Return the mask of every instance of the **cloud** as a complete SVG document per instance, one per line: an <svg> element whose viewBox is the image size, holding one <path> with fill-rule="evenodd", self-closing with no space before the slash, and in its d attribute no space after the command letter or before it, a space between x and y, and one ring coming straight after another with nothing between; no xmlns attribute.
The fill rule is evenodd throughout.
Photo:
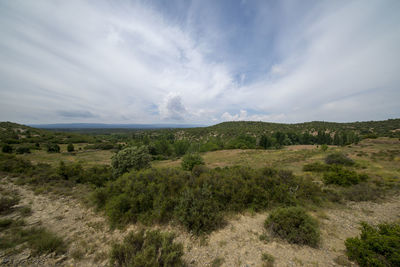
<svg viewBox="0 0 400 267"><path fill-rule="evenodd" d="M160 113L162 117L162 118L174 120L180 121L178 120L183 120L187 112L187 111L183 104L180 96L168 96L164 101L162 105L160 105Z"/></svg>
<svg viewBox="0 0 400 267"><path fill-rule="evenodd" d="M399 101L400 37L400 3L396 1L306 2L279 1L275 3L251 1L228 5L223 1L196 1L190 2L172 1L167 5L157 1L77 1L28 1L16 0L0 2L0 120L11 120L24 123L87 122L132 123L182 122L207 124L227 120L255 120L289 122L317 120L352 121L400 117Z"/></svg>

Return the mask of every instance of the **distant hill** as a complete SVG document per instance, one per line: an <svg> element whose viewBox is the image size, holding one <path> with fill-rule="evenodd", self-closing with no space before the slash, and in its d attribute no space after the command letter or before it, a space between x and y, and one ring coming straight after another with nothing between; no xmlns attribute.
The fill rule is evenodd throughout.
<svg viewBox="0 0 400 267"><path fill-rule="evenodd" d="M113 124L91 123L60 123L58 124L34 124L28 125L35 128L48 129L152 129L173 128L186 128L201 127L205 125L185 124Z"/></svg>

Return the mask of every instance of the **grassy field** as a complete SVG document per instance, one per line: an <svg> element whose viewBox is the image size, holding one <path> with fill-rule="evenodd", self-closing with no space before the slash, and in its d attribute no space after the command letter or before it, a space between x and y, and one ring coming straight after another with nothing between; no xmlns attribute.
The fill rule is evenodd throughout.
<svg viewBox="0 0 400 267"><path fill-rule="evenodd" d="M348 155L358 163L358 167L368 174L372 177L384 179L388 181L398 181L400 174L400 140L392 138L380 138L378 139L366 139L355 145L343 147L331 146L325 151L321 150L320 146L312 145L299 145L289 146L279 150L257 150L253 149L245 150L225 150L203 153L202 155L207 167L213 168L237 165L248 166L255 168L259 168L267 166L281 169L290 170L297 174L303 173L302 169L305 164L317 161L322 162L327 155L333 152L342 152ZM158 161L153 163L153 167L180 167L181 159L173 160Z"/></svg>
<svg viewBox="0 0 400 267"><path fill-rule="evenodd" d="M43 150L32 150L30 154L24 154L19 156L19 157L30 160L34 163L46 163L56 165L61 161L72 163L73 162L80 162L84 166L91 166L95 164L107 164L107 165L111 163L111 158L114 152L109 150L83 150L83 148L86 144L74 144L75 151L71 153L67 152L67 144L60 144L60 153L49 153ZM82 150L79 150L80 147Z"/></svg>

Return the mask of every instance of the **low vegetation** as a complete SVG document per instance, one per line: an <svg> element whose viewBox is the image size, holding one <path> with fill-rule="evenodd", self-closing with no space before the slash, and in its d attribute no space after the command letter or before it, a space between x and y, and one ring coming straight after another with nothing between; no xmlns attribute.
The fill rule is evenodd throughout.
<svg viewBox="0 0 400 267"><path fill-rule="evenodd" d="M351 166L352 166L356 163L351 159L349 158L345 155L341 153L337 152L338 153L333 153L328 155L325 159L325 163L330 165L334 164L338 165Z"/></svg>
<svg viewBox="0 0 400 267"><path fill-rule="evenodd" d="M190 154L186 154L182 159L182 161L181 165L183 170L191 171L194 167L199 165L203 165L205 164L204 161L200 155L196 153L188 153Z"/></svg>
<svg viewBox="0 0 400 267"><path fill-rule="evenodd" d="M310 216L306 212L303 208L297 207L289 207L287 208L279 208L271 212L264 225L266 229L270 231L273 235L281 238L286 240L290 243L293 243L303 245L308 245L313 247L317 246L320 240L320 236L319 229L317 221Z"/></svg>
<svg viewBox="0 0 400 267"><path fill-rule="evenodd" d="M374 227L366 223L362 223L362 231L360 237L348 238L345 243L348 257L352 260L355 260L361 266L400 266L400 223L391 223L381 224L376 227Z"/></svg>
<svg viewBox="0 0 400 267"><path fill-rule="evenodd" d="M358 183L367 181L368 177L366 174L358 174L357 172L350 170L344 168L338 165L337 165L333 167L329 170L330 171L324 173L323 178L324 183L327 184L335 184L341 186L349 186L358 184Z"/></svg>
<svg viewBox="0 0 400 267"><path fill-rule="evenodd" d="M279 205L284 205L288 206L307 203L319 203L321 191L318 185L309 180L294 176L291 172L283 171L278 171L268 168L257 170L244 167L233 167L212 169L202 173L198 177L192 173L176 169L151 169L131 172L120 177L114 181L107 183L106 187L97 189L93 198L98 208L105 210L113 226L139 221L143 223L162 223L176 219L190 231L199 234L211 231L222 224L223 213L242 211L248 209L259 211Z"/></svg>
<svg viewBox="0 0 400 267"><path fill-rule="evenodd" d="M123 243L119 244L118 243L113 245L110 255L110 264L113 266L119 266L124 267L133 266L137 267L146 266L183 266L184 264L182 259L183 253L183 245L179 243L174 243L174 235L170 233L164 233L157 231L145 231L143 230L136 233L130 232L124 239Z"/></svg>

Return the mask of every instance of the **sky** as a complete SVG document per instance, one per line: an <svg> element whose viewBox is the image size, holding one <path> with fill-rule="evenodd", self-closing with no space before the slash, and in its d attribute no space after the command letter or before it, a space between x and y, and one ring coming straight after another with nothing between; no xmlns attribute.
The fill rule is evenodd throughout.
<svg viewBox="0 0 400 267"><path fill-rule="evenodd" d="M165 123L212 125L224 121L246 120L291 123L320 120L339 122L381 120L400 117L400 0L317 0L246 0L205 0L191 1L181 0L137 1L91 0L85 1L67 0L1 0L0 5L0 120L29 124L50 123Z"/></svg>

